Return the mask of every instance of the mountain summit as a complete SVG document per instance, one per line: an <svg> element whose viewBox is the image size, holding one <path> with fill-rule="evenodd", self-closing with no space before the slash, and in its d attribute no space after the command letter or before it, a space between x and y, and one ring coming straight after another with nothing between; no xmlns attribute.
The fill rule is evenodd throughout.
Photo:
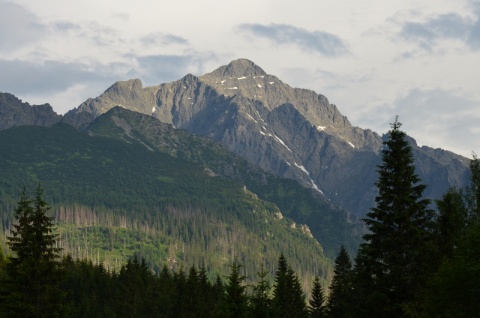
<svg viewBox="0 0 480 318"><path fill-rule="evenodd" d="M204 77L223 78L238 78L254 76L263 76L267 75L265 71L257 65L251 61L247 59L238 59L231 62L227 65L220 67L214 71L208 74L204 75Z"/></svg>
<svg viewBox="0 0 480 318"><path fill-rule="evenodd" d="M206 136L224 145L230 150L274 175L294 179L356 214L363 215L374 205L376 173L376 165L380 162L379 153L382 146L382 137L370 130L354 127L326 97L308 89L293 88L247 59L238 59L209 73L199 77L189 74L179 80L150 87L144 87L139 79L116 82L97 98L89 99L65 115L63 121L79 128L84 128L100 115L117 106L152 116L163 122L188 131L193 134ZM468 159L439 149L417 146L412 138L418 173L429 186L425 194L431 198L439 198L450 186L465 184L468 173Z"/></svg>

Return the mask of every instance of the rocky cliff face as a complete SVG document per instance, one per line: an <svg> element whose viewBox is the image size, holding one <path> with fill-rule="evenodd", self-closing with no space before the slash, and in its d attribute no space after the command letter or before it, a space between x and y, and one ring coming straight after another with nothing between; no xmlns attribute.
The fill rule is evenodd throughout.
<svg viewBox="0 0 480 318"><path fill-rule="evenodd" d="M0 130L2 130L17 126L28 125L51 126L58 122L62 119L62 116L55 113L49 104L39 105L34 105L32 106L27 103L24 103L12 94L4 93L0 93Z"/></svg>
<svg viewBox="0 0 480 318"><path fill-rule="evenodd" d="M382 145L382 137L370 130L354 127L327 98L310 90L293 88L266 72L249 60L240 59L198 78L190 74L179 80L153 87L143 88L139 79L115 83L96 99L89 99L77 108L67 113L63 121L80 128L86 127L92 120L115 106L119 106L155 117L161 121L186 130L194 134L207 136L223 144L232 151L267 171L279 176L292 178L324 195L329 199L356 214L363 215L373 206L376 192L374 184L377 178L376 166L381 160L379 155ZM468 160L452 153L425 147L419 148L412 139L418 172L424 183L429 185L426 194L432 198L437 198L451 186L464 184L468 176Z"/></svg>

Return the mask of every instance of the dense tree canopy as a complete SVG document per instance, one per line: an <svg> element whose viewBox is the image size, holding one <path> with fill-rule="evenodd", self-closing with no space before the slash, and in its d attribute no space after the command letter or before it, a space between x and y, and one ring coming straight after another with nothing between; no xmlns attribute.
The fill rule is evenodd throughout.
<svg viewBox="0 0 480 318"><path fill-rule="evenodd" d="M230 266L230 274L223 279L218 275L211 281L205 267L175 268L166 264L160 269L149 266L144 259L136 255L125 263L118 272L87 260L73 259L69 254L59 261L52 219L46 215L49 207L42 197L42 189L38 186L33 199L22 193L15 210L16 221L7 242L12 254L5 257L0 249L0 317L258 317L476 317L480 311L479 299L480 288L480 164L475 155L470 166L472 179L470 186L463 189L452 188L441 199L436 201L438 212L435 220L428 200L421 198L425 188L415 173L412 151L405 133L399 130L401 125L396 119L382 150L383 163L378 168L378 173L376 205L364 220L369 230L355 260L354 269L346 249L342 246L336 260L327 302L319 276L315 277L308 301L297 276L283 254L279 257L272 286L266 270L262 266L256 282L249 286L245 284L245 277L249 273L235 260Z"/></svg>
<svg viewBox="0 0 480 318"><path fill-rule="evenodd" d="M480 230L479 217L480 195L479 191L480 181L480 163L478 158L474 155L470 165L471 175L471 185L462 190L452 189L443 196L437 203L439 214L437 222L439 249L439 254L441 258L441 264L430 280L424 293L424 298L420 300L425 306L424 315L428 317L478 317L480 310L480 304L479 300L480 290Z"/></svg>

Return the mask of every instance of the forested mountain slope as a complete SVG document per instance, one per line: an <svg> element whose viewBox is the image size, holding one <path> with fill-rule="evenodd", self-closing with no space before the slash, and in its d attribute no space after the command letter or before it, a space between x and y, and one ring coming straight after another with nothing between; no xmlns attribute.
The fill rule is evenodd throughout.
<svg viewBox="0 0 480 318"><path fill-rule="evenodd" d="M8 233L18 195L24 186L31 189L40 182L45 189L45 199L53 205L52 212L58 223L59 245L75 257L92 259L97 262L103 262L109 267L119 266L135 253L146 258L152 268L159 270L164 263L176 268L202 264L212 273L224 273L235 256L246 261L245 271L256 273L262 263L272 272L278 256L283 252L292 260L292 264L307 285L317 273L327 278L331 271L331 260L324 256L322 245L312 236L308 228L285 217L276 205L260 199L246 187L199 165L158 151L144 142L135 142L98 136L98 131L107 131L107 119L104 127L98 120L89 135L63 123L50 127L28 126L12 128L0 132L0 148L7 150L0 153L0 165L2 172L0 191L2 229ZM197 139L190 136L192 143Z"/></svg>

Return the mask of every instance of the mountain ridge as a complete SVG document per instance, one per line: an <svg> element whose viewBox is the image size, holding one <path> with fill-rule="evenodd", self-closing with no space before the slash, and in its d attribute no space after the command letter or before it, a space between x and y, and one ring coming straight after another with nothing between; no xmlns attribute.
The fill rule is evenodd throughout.
<svg viewBox="0 0 480 318"><path fill-rule="evenodd" d="M258 167L250 164L244 159L231 153L223 146L205 137L192 135L185 130L175 129L169 124L164 123L155 118L119 107L115 107L94 121L88 128L88 133L93 136L103 136L119 138L129 143L138 143L150 150L163 152L178 158L192 162L201 166L212 175L226 177L240 184L263 200L275 203L285 215L300 224L307 224L311 229L313 236L326 247L326 251L329 256L335 255L339 246L343 244L350 250L354 250L359 241L359 230L356 224L346 224L347 212L337 208L316 191L312 189L305 189L293 180L281 179L263 171Z"/></svg>
<svg viewBox="0 0 480 318"><path fill-rule="evenodd" d="M34 105L33 106L28 103L23 102L14 95L7 93L0 93L0 130L8 129L9 128L24 125L52 126L61 120L63 116L56 114L50 104Z"/></svg>
<svg viewBox="0 0 480 318"><path fill-rule="evenodd" d="M330 103L326 97L310 90L290 87L275 76L268 74L253 62L245 59L239 59L201 76L187 75L177 81L144 88L140 79L116 82L98 97L86 101L66 114L61 121L84 130L93 120L113 107L118 106L152 116L177 128L185 129L195 135L202 135L222 144L235 153L274 175L294 179L306 187L315 189L337 204L357 215L364 215L374 204L376 174L374 169L379 162L379 155L384 137L370 130L352 126L347 117L342 115L336 106ZM438 198L451 186L462 186L468 179L468 159L450 152L435 151L428 147L420 147L411 139L419 175L429 186L425 194L432 199Z"/></svg>

